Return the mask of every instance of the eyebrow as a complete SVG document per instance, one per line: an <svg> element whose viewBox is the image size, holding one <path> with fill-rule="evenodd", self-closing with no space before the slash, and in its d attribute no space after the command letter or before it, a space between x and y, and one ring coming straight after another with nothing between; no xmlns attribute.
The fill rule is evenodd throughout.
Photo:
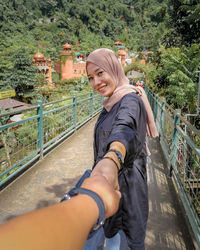
<svg viewBox="0 0 200 250"><path fill-rule="evenodd" d="M96 72L101 69L100 67L96 69L95 72Z"/></svg>
<svg viewBox="0 0 200 250"><path fill-rule="evenodd" d="M102 69L99 67L93 72L96 72ZM88 77L90 77L90 74L88 74Z"/></svg>

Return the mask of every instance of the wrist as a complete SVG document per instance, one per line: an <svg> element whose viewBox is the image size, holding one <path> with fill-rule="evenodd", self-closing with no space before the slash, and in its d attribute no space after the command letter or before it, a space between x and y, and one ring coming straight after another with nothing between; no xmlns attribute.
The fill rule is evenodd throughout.
<svg viewBox="0 0 200 250"><path fill-rule="evenodd" d="M83 184L82 187L89 189L97 193L101 198L104 204L106 214L106 218L107 218L113 215L117 211L119 203L119 199L121 198L121 195L119 191L119 186L117 187L113 184L114 182L114 178L118 179L118 175L116 170L116 174L105 175L101 173L93 173L94 169L91 174L91 178L86 179ZM114 168L112 167L112 169L116 169Z"/></svg>
<svg viewBox="0 0 200 250"><path fill-rule="evenodd" d="M103 158L100 160L109 160L113 166L114 166L118 173L119 171L121 166L119 160L116 156L115 154L108 152L110 153L105 154Z"/></svg>
<svg viewBox="0 0 200 250"><path fill-rule="evenodd" d="M124 145L120 142L119 141L115 141L111 143L109 147L109 149L113 149L121 152L122 155L125 159L126 153L126 149Z"/></svg>
<svg viewBox="0 0 200 250"><path fill-rule="evenodd" d="M77 197L79 195L86 195L93 199L93 200L96 204L96 207L97 205L99 211L99 215L97 220L93 227L91 232L94 231L98 230L101 226L103 226L105 219L105 212L106 214L104 203L102 199L97 192L95 192L91 190L84 188L73 188L62 198L61 202L66 201L64 200L69 200L73 197Z"/></svg>
<svg viewBox="0 0 200 250"><path fill-rule="evenodd" d="M110 148L107 153L108 154L109 153L113 153L117 159L119 163L120 166L122 167L124 163L124 157L122 153L120 151L113 148Z"/></svg>

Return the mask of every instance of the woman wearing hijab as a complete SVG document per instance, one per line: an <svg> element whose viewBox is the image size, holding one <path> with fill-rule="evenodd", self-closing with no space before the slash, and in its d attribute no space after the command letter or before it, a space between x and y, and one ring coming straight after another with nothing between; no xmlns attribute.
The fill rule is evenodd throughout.
<svg viewBox="0 0 200 250"><path fill-rule="evenodd" d="M86 67L88 78L93 89L102 96L107 98L103 104L104 107L99 117L95 127L94 138L94 166L95 170L91 175L104 175L117 191L119 188L122 195L120 206L118 212L104 223L104 231L106 238L115 239L118 245L114 249L126 249L119 237L118 232L123 232L126 237L126 241L130 249L139 250L145 249L144 244L147 220L148 218L148 195L146 171L146 158L147 154L146 139L147 132L154 137L158 135L156 129L152 112L145 94L142 90L130 85L128 79L125 75L122 67L120 63L112 50L102 48L94 51L87 57Z"/></svg>

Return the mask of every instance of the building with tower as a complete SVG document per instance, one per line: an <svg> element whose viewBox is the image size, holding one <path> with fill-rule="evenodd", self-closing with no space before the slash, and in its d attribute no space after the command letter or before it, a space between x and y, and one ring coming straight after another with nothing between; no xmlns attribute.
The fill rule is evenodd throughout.
<svg viewBox="0 0 200 250"><path fill-rule="evenodd" d="M63 49L64 50L60 51L60 59L59 61L55 61L55 71L60 74L60 78L61 80L68 79L76 78L80 78L85 75L86 75L86 63L83 61L82 60L74 61L73 58L72 46L69 44L67 43L63 45Z"/></svg>
<svg viewBox="0 0 200 250"><path fill-rule="evenodd" d="M125 67L125 61L127 53L125 50L121 49L119 49L118 54L118 59L119 59L121 63L123 68Z"/></svg>
<svg viewBox="0 0 200 250"><path fill-rule="evenodd" d="M42 53L38 51L34 56L33 59L32 65L37 67L38 68L38 72L43 74L45 76L46 80L48 83L52 83L52 62L50 58L48 59L46 59Z"/></svg>

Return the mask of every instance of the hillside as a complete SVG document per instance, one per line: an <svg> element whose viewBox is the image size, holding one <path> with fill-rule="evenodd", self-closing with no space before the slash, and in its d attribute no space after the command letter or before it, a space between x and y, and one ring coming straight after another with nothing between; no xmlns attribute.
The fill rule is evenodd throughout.
<svg viewBox="0 0 200 250"><path fill-rule="evenodd" d="M34 90L36 86L40 85L45 81L41 77L31 65L33 56L38 50L45 55L46 58L56 59L58 56L63 44L67 42L72 44L72 49L77 50L87 55L90 51L100 47L114 48L113 47L115 41L121 41L130 51L137 52L147 50L151 50L155 52L151 62L154 67L148 74L151 87L163 94L169 102L174 104L175 107L183 107L188 112L193 112L196 108L196 103L192 101L194 96L196 101L198 76L196 72L199 68L200 60L199 52L200 34L200 5L199 0L120 0L116 1L112 0L20 0L0 0L0 90L15 89L19 99L23 96L25 91ZM193 103L190 108L188 108L188 103Z"/></svg>
<svg viewBox="0 0 200 250"><path fill-rule="evenodd" d="M82 49L87 50L92 47L98 47L102 45L112 46L113 41L119 40L125 43L129 49L140 50L155 48L158 44L166 29L165 25L168 19L170 10L168 0L147 0L143 1L139 0L120 0L116 1L110 0L103 0L99 1L89 0L46 0L42 1L36 0L0 0L0 48L8 47L12 45L26 46L34 48L38 46L44 48L49 55L56 56L56 50L59 50L60 46L67 41L75 46L78 40L81 43Z"/></svg>

